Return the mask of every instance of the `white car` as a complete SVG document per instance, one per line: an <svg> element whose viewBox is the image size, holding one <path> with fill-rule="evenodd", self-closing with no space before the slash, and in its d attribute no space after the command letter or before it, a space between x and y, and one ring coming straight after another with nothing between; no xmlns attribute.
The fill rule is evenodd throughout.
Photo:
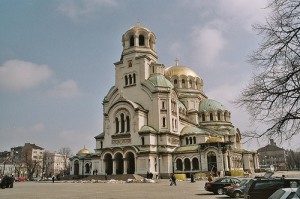
<svg viewBox="0 0 300 199"><path fill-rule="evenodd" d="M296 194L297 188L283 188L279 189L271 195L268 199L299 199L300 197Z"/></svg>

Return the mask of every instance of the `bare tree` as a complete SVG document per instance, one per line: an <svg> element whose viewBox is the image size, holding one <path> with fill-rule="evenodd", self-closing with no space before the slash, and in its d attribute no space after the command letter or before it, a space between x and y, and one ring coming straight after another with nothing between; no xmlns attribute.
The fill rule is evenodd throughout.
<svg viewBox="0 0 300 199"><path fill-rule="evenodd" d="M68 160L72 155L71 149L68 147L64 147L60 149L59 152L59 153L64 155L64 173L67 171L69 171L69 162Z"/></svg>
<svg viewBox="0 0 300 199"><path fill-rule="evenodd" d="M287 162L289 169L296 170L294 169L300 170L300 153L299 149L295 151L294 150L290 150L288 151Z"/></svg>
<svg viewBox="0 0 300 199"><path fill-rule="evenodd" d="M257 67L256 72L253 76L251 81L247 87L243 90L240 96L237 100L237 104L246 107L253 119L264 123L268 126L265 130L260 132L256 131L251 134L247 133L249 137L258 138L265 136L272 137L281 141L288 140L300 132L300 70L300 0L272 0L268 6L271 10L270 16L266 19L266 24L255 25L254 28L263 38L259 48L251 55L250 62Z"/></svg>

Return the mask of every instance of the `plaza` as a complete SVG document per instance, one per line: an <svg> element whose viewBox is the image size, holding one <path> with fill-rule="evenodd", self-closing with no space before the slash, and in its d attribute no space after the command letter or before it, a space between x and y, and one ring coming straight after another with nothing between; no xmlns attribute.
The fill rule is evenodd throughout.
<svg viewBox="0 0 300 199"><path fill-rule="evenodd" d="M114 183L75 183L67 182L69 183L57 182L54 183L50 182L26 182L14 183L14 188L10 189L0 189L0 196L1 199L42 199L83 199L81 198L90 199L103 198L107 199L130 198L143 198L147 199L158 198L170 199L179 198L188 198L192 199L201 198L208 198L206 199L221 197L205 191L204 188L205 181L199 181L192 183L189 181L178 181L176 186L170 186L168 180L162 180L157 183L124 183L120 182Z"/></svg>

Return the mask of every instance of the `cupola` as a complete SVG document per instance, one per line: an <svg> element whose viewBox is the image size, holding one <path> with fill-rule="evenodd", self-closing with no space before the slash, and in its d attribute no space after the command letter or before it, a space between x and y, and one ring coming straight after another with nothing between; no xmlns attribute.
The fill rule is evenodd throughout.
<svg viewBox="0 0 300 199"><path fill-rule="evenodd" d="M138 55L146 54L150 54L154 56L157 60L157 55L155 49L156 37L154 33L139 23L136 23L138 24L130 28L123 34L122 39L123 50L121 59L122 61L123 57L129 54L135 53Z"/></svg>

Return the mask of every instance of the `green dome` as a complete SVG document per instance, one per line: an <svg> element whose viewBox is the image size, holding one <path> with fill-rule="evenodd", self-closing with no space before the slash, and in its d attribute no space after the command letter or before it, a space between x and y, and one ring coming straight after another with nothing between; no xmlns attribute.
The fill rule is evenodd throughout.
<svg viewBox="0 0 300 199"><path fill-rule="evenodd" d="M224 111L228 109L225 108L225 106L218 102L214 100L210 99L205 99L201 101L199 105L199 111L209 111L220 110Z"/></svg>
<svg viewBox="0 0 300 199"><path fill-rule="evenodd" d="M195 127L191 127L187 126L183 128L180 133L181 135L196 134L208 135L210 134L206 131L202 129Z"/></svg>
<svg viewBox="0 0 300 199"><path fill-rule="evenodd" d="M156 76L152 76L147 79L156 87L162 87L173 88L173 86L171 82L162 75L154 75Z"/></svg>
<svg viewBox="0 0 300 199"><path fill-rule="evenodd" d="M139 131L140 132L155 132L157 131L153 128L149 126L145 125L144 126L143 125Z"/></svg>

